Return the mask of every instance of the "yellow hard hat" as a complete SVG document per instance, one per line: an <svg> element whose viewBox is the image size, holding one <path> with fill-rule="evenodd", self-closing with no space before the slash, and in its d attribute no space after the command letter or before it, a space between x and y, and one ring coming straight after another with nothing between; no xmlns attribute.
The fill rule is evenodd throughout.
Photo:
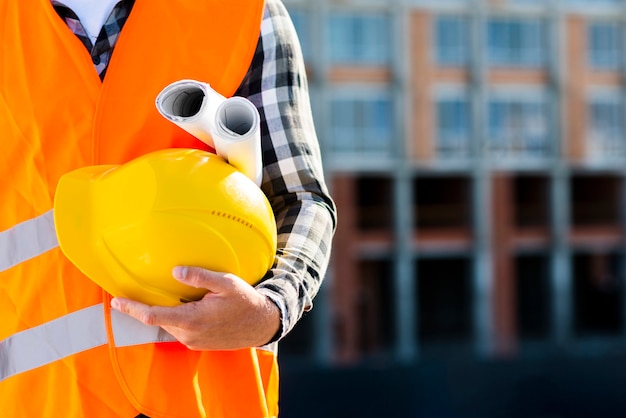
<svg viewBox="0 0 626 418"><path fill-rule="evenodd" d="M271 207L265 195L253 182L217 155L195 149L166 149L145 155L122 165L90 166L67 173L59 180L54 201L54 220L60 248L70 261L91 279L112 295L126 297L152 305L172 306L183 302L200 299L206 291L182 284L172 277L172 268L178 265L194 266L235 274L251 284L258 282L272 265L276 251L276 225Z"/></svg>

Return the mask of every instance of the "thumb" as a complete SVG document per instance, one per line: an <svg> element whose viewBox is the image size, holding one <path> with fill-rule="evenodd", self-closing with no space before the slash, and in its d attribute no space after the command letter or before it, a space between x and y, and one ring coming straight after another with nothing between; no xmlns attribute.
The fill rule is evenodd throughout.
<svg viewBox="0 0 626 418"><path fill-rule="evenodd" d="M229 289L232 279L228 273L218 272L198 267L177 266L173 268L172 273L173 277L182 283L192 287L207 289L213 293L219 293Z"/></svg>

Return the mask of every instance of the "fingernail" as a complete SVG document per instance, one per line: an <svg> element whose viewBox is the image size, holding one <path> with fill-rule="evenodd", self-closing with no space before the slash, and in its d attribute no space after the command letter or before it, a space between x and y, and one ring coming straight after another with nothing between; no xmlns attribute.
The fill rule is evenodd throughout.
<svg viewBox="0 0 626 418"><path fill-rule="evenodd" d="M115 298L111 300L111 307L114 309L119 310L120 308L120 302L116 299Z"/></svg>
<svg viewBox="0 0 626 418"><path fill-rule="evenodd" d="M172 273L176 279L182 280L186 278L188 272L188 268L187 267L179 266L175 266Z"/></svg>

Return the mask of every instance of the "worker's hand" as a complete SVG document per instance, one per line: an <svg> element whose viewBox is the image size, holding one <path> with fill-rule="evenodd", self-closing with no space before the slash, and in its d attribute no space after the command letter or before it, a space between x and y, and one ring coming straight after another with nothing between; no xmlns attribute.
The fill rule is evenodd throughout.
<svg viewBox="0 0 626 418"><path fill-rule="evenodd" d="M139 302L123 298L114 298L111 302L111 307L137 319L147 325L160 326L188 348L195 350L225 350L261 346L270 341L280 327L280 312L275 304L242 279L232 274L216 272L194 267L175 267L172 275L182 283L195 287L210 290L201 300L173 307L149 306Z"/></svg>

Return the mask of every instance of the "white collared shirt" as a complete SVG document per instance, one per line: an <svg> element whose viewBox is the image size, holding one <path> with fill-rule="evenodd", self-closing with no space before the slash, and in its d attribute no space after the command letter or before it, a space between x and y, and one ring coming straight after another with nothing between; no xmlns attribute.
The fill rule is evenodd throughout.
<svg viewBox="0 0 626 418"><path fill-rule="evenodd" d="M104 24L115 6L119 0L60 0L63 4L72 9L79 19L88 35L94 44Z"/></svg>

